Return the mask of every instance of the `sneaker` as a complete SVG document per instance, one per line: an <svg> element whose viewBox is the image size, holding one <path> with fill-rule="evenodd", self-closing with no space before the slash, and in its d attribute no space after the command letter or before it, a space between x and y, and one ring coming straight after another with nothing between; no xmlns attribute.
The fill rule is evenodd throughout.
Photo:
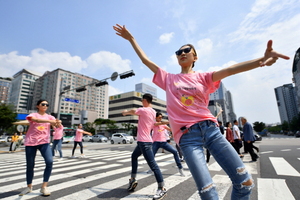
<svg viewBox="0 0 300 200"><path fill-rule="evenodd" d="M185 177L185 175L183 171L183 169L179 169L180 176Z"/></svg>
<svg viewBox="0 0 300 200"><path fill-rule="evenodd" d="M63 159L64 158L61 158L57 159L57 161L62 161Z"/></svg>
<svg viewBox="0 0 300 200"><path fill-rule="evenodd" d="M181 162L185 162L185 161L182 157L180 160Z"/></svg>
<svg viewBox="0 0 300 200"><path fill-rule="evenodd" d="M80 158L88 158L84 155L81 155Z"/></svg>
<svg viewBox="0 0 300 200"><path fill-rule="evenodd" d="M153 200L160 200L164 198L167 194L167 192L165 188L161 189L158 189L156 193L153 198Z"/></svg>
<svg viewBox="0 0 300 200"><path fill-rule="evenodd" d="M32 192L32 188L28 187L27 187L18 195L21 196L22 196L28 193L31 193Z"/></svg>
<svg viewBox="0 0 300 200"><path fill-rule="evenodd" d="M134 179L130 180L132 179L129 179L129 186L127 190L130 191L134 191L134 190L138 184L138 182Z"/></svg>
<svg viewBox="0 0 300 200"><path fill-rule="evenodd" d="M40 191L43 195L44 196L49 196L50 194L50 193L47 187L43 188L41 188Z"/></svg>

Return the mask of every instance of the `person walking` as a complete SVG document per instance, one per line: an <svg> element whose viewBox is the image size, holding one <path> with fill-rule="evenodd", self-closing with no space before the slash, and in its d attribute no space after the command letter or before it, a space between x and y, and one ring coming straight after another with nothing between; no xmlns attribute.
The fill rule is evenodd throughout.
<svg viewBox="0 0 300 200"><path fill-rule="evenodd" d="M78 128L77 128L75 137L74 142L74 146L72 151L72 155L71 158L77 158L74 155L76 147L77 147L77 143L80 147L80 152L81 154L80 158L86 158L86 157L83 153L83 149L82 140L83 134L86 134L92 136L92 133L84 131L82 128L82 124L79 124Z"/></svg>
<svg viewBox="0 0 300 200"><path fill-rule="evenodd" d="M48 109L49 105L48 101L42 99L38 101L36 105L38 112L29 114L26 118L30 122L29 128L26 134L25 141L24 146L25 144L26 166L26 175L27 187L18 195L22 196L28 193L32 192L32 182L34 174L35 157L38 149L45 161L45 168L43 176L43 182L40 191L44 196L49 196L50 192L47 187L50 176L52 171L53 159L51 150L50 145L50 125L56 126L57 120L52 116L46 113L47 109Z"/></svg>
<svg viewBox="0 0 300 200"><path fill-rule="evenodd" d="M256 162L258 157L258 155L254 152L253 147L253 142L255 141L255 137L253 133L253 129L251 125L247 120L245 117L241 117L241 120L243 127L244 140L245 142L244 144L246 149L249 153L253 162Z"/></svg>
<svg viewBox="0 0 300 200"><path fill-rule="evenodd" d="M229 143L234 147L234 139L233 134L231 129L232 125L231 122L226 122L226 126L225 124L226 130L226 138Z"/></svg>
<svg viewBox="0 0 300 200"><path fill-rule="evenodd" d="M240 149L242 144L242 140L240 135L240 131L238 125L238 121L236 120L233 121L234 124L233 129L234 143L234 147L236 151L239 155L240 157L244 157L243 154L240 153Z"/></svg>
<svg viewBox="0 0 300 200"><path fill-rule="evenodd" d="M166 125L170 122L166 121L162 121L162 113L158 112L156 114L156 122L154 125L152 134L153 144L153 150L154 158L159 148L161 148L173 154L174 159L178 168L180 175L184 177L185 176L184 174L182 165L180 160L178 154L177 150L170 144L165 136L165 132L167 131L171 131L171 129Z"/></svg>
<svg viewBox="0 0 300 200"><path fill-rule="evenodd" d="M136 178L138 163L138 156L143 155L147 163L150 168L154 173L158 186L156 194L152 198L156 200L164 198L166 196L167 192L166 188L164 188L164 182L162 174L154 158L152 143L153 141L150 133L153 128L155 121L156 112L152 107L152 102L153 98L151 94L145 93L142 97L142 103L143 107L136 109L129 110L124 110L122 113L123 116L130 115L138 115L139 120L138 121L137 145L132 154L131 157L132 168L131 173L131 177L129 181L128 191L134 191L138 184Z"/></svg>
<svg viewBox="0 0 300 200"><path fill-rule="evenodd" d="M135 39L125 26L116 24L113 28L118 36L120 36L129 41L141 61L154 73L153 82L161 88L166 91L167 112L170 124L175 142L179 144L183 152L187 164L196 183L201 198L212 200L219 199L217 191L209 172L205 159L203 147L207 148L215 159L229 176L233 184L231 199L250 199L250 195L254 184L250 174L246 169L244 164L232 146L227 141L220 132L218 127L216 118L211 114L208 108L209 98L210 93L216 91L220 84L221 80L229 76L257 68L275 63L278 58L289 59L289 57L278 53L273 50L271 40L267 43L267 48L263 56L257 59L235 64L235 65L212 72L197 72L193 70L194 65L198 58L196 51L193 45L189 44L184 45L175 52L178 62L181 68L181 72L177 74L168 73L148 58Z"/></svg>
<svg viewBox="0 0 300 200"><path fill-rule="evenodd" d="M63 160L62 147L63 130L64 128L62 124L61 125L61 120L59 120L57 124L57 128L56 126L53 126L54 131L53 133L53 137L52 154L53 158L55 155L55 150L57 146L57 150L59 153L60 158L57 160L59 161Z"/></svg>

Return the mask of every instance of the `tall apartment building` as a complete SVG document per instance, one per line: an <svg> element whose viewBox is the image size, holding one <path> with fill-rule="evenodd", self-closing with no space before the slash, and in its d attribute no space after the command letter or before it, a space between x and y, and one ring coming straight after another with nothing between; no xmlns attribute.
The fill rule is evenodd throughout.
<svg viewBox="0 0 300 200"><path fill-rule="evenodd" d="M295 90L297 103L298 111L300 111L300 49L299 47L295 54L293 64L292 70L293 76L293 82L295 85Z"/></svg>
<svg viewBox="0 0 300 200"><path fill-rule="evenodd" d="M9 103L9 99L11 90L11 86L12 78L6 77L7 78L0 77L0 103Z"/></svg>
<svg viewBox="0 0 300 200"><path fill-rule="evenodd" d="M12 103L15 107L16 111L19 113L26 113L31 109L33 101L33 96L35 80L39 78L41 74L25 69L23 69L15 74L11 83L10 103Z"/></svg>
<svg viewBox="0 0 300 200"><path fill-rule="evenodd" d="M235 118L236 120L236 116L234 112L233 102L231 94L229 91L227 91L223 83L221 81L220 86L215 92L210 94L210 101L214 101L220 104L222 108L223 111L222 114L223 123L225 123L229 121L232 122Z"/></svg>
<svg viewBox="0 0 300 200"><path fill-rule="evenodd" d="M74 120L78 121L78 117L83 117L81 123L89 122L93 122L97 118L108 118L108 85L103 85L97 88L94 84L99 82L99 80L77 73L75 73L58 68L59 69L49 72L50 71L45 72L43 76L36 80L34 96L33 100L35 102L40 99L46 99L50 105L48 111L51 113L57 114L60 108L60 114L71 115L75 116ZM67 87L70 86L69 89L64 89L65 93L60 96L60 87L65 88ZM76 89L85 86L86 90L76 92ZM35 109L35 105L32 105L32 109Z"/></svg>
<svg viewBox="0 0 300 200"><path fill-rule="evenodd" d="M278 108L281 121L282 124L285 120L286 121L290 123L294 116L297 116L298 112L298 110L296 100L295 89L292 84L285 84L285 85L275 88L275 94Z"/></svg>
<svg viewBox="0 0 300 200"><path fill-rule="evenodd" d="M135 109L142 107L142 103L141 101L143 93L134 91L131 92L130 92L114 95L109 97L109 119L118 122L115 124L121 128L122 127L122 123L129 123L135 125L133 126L137 126L138 120L138 116L134 115L123 116L122 111L126 109L128 110ZM152 106L154 110L163 114L164 118L167 118L166 106L166 102L157 98L153 98Z"/></svg>

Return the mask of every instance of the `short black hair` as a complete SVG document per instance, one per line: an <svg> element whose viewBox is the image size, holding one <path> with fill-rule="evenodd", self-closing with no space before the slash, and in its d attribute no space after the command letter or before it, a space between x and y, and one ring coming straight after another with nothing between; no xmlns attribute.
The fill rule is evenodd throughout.
<svg viewBox="0 0 300 200"><path fill-rule="evenodd" d="M40 105L41 103L41 102L45 101L49 103L48 101L44 99L39 99L41 100L38 100L36 105Z"/></svg>
<svg viewBox="0 0 300 200"><path fill-rule="evenodd" d="M152 103L153 97L151 94L147 93L145 93L142 97L142 99L146 99L148 103Z"/></svg>
<svg viewBox="0 0 300 200"><path fill-rule="evenodd" d="M237 122L236 118L233 122L234 123L236 123Z"/></svg>
<svg viewBox="0 0 300 200"><path fill-rule="evenodd" d="M161 115L162 117L162 113L158 112L156 113L156 117L159 117Z"/></svg>

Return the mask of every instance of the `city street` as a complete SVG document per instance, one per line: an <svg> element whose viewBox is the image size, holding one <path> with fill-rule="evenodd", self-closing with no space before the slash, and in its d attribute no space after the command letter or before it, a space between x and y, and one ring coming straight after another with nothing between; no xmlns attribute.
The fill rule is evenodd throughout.
<svg viewBox="0 0 300 200"><path fill-rule="evenodd" d="M36 159L35 172L33 192L22 197L17 196L26 186L25 172L26 168L24 149L14 153L7 153L8 147L1 147L0 162L0 186L1 190L0 199L59 199L63 200L80 199L109 199L113 200L126 199L152 199L157 187L154 176L146 173L149 169L142 155L139 160L139 166L137 178L138 185L134 193L127 192L128 180L130 176L131 165L130 158L131 153L136 144L117 144L84 142L84 153L87 158L70 158L72 150L73 144L63 144L63 150L64 160L58 161L55 157L52 174L50 178L49 187L52 196L46 197L40 196L39 190L41 185L44 166L43 159L38 152ZM252 174L256 185L251 196L251 200L280 200L285 199L289 200L300 199L300 164L299 166L300 139L291 136L277 135L269 137L263 137L262 141L254 143L260 149L258 162L249 162L251 159L247 153L243 159L247 168ZM185 177L181 177L178 171L171 153L163 153L159 150L156 156L156 159L163 173L168 194L164 199L175 200L200 200L195 184L186 165L184 164ZM230 200L231 184L229 178L215 161L212 157L208 167L218 190L220 199ZM78 147L75 152L76 157L81 154Z"/></svg>

